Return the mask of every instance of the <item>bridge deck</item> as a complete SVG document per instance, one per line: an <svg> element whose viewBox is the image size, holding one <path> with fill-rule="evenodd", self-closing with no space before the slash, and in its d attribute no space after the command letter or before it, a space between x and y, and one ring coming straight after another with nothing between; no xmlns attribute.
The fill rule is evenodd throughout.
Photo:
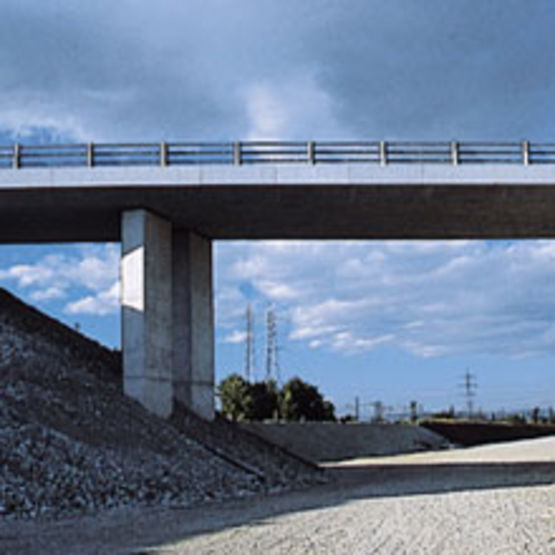
<svg viewBox="0 0 555 555"><path fill-rule="evenodd" d="M120 215L125 209L144 208L170 220L176 228L189 229L214 239L294 239L387 239L510 238L555 237L555 165L478 164L474 165L422 164L399 165L357 164L277 164L231 165L103 167L8 169L0 170L0 243L84 241L116 241L120 239Z"/></svg>

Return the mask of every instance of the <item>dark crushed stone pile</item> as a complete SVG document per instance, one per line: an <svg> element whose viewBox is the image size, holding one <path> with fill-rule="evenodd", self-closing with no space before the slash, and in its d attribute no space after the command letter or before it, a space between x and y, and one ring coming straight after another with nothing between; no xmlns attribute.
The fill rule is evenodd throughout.
<svg viewBox="0 0 555 555"><path fill-rule="evenodd" d="M125 505L154 505L177 506L308 485L323 480L322 473L309 464L223 420L210 423L202 421L182 407L177 407L170 422L160 419L144 410L139 404L122 394L120 356L22 303L0 288L0 517L5 518L67 517Z"/></svg>

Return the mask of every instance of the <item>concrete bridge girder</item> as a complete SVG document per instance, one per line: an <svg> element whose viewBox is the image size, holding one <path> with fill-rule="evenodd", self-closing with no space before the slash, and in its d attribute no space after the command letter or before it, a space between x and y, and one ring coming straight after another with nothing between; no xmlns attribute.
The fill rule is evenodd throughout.
<svg viewBox="0 0 555 555"><path fill-rule="evenodd" d="M170 222L146 210L138 209L123 212L121 222L122 253L121 266L122 288L122 337L124 392L137 400L149 410L162 417L171 416L174 400L178 400L206 419L212 419L214 415L214 363L211 241L192 232L173 229Z"/></svg>

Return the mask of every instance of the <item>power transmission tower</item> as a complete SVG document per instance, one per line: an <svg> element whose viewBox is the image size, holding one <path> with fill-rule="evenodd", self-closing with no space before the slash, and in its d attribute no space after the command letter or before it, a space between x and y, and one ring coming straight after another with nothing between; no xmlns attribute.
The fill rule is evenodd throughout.
<svg viewBox="0 0 555 555"><path fill-rule="evenodd" d="M245 314L245 364L244 368L245 380L250 381L254 376L254 318L250 302L247 306Z"/></svg>
<svg viewBox="0 0 555 555"><path fill-rule="evenodd" d="M468 418L472 417L474 409L474 398L476 397L478 385L476 375L471 373L468 369L463 376L463 383L459 384L464 390L464 394L466 399L467 412Z"/></svg>
<svg viewBox="0 0 555 555"><path fill-rule="evenodd" d="M272 306L270 305L267 310L266 317L266 382L274 378L278 384L280 380L279 371L278 353L277 338L277 326L275 312Z"/></svg>

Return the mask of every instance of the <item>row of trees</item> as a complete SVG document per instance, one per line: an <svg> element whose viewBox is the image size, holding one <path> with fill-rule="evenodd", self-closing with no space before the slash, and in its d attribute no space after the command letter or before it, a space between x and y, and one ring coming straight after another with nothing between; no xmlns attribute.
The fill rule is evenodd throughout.
<svg viewBox="0 0 555 555"><path fill-rule="evenodd" d="M286 382L280 389L274 380L251 383L238 374L232 374L220 382L218 389L221 405L222 414L233 421L248 420L263 420L276 419L292 421L305 420L314 421L335 420L335 410L332 403L325 400L316 387L295 377Z"/></svg>

